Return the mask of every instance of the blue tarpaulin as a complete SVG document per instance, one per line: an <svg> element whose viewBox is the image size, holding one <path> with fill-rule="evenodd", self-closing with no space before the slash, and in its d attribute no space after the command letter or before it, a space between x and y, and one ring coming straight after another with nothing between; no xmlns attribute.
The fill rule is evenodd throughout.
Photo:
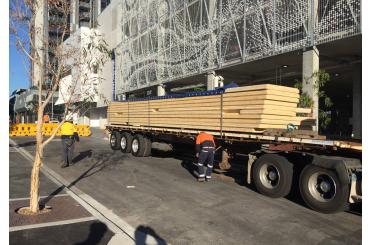
<svg viewBox="0 0 372 245"><path fill-rule="evenodd" d="M235 83L233 82L229 84L228 84L223 87L214 90L202 91L194 92L175 94L169 94L165 96L153 96L141 98L131 98L124 100L127 101L138 101L157 100L164 99L179 98L192 97L201 96L205 96L222 94L224 93L226 89L231 88L237 87L239 86Z"/></svg>

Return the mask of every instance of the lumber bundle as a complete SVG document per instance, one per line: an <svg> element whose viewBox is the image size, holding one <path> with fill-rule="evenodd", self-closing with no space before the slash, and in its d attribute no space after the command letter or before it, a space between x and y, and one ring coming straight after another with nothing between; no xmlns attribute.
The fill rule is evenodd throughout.
<svg viewBox="0 0 372 245"><path fill-rule="evenodd" d="M311 119L303 117L297 117L298 110L297 106L299 99L299 89L287 87L267 84L235 88L227 89L224 93L215 95L162 99L154 100L134 101L112 102L108 109L108 121L110 124L157 127L209 130L214 130L230 132L258 132L268 129L286 129L288 124L300 125L307 121L311 123Z"/></svg>

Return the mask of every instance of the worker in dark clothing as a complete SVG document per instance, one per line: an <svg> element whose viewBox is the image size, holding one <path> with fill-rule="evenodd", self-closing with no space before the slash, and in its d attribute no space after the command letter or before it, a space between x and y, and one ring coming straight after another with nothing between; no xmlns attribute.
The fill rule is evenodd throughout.
<svg viewBox="0 0 372 245"><path fill-rule="evenodd" d="M200 132L196 139L196 156L198 159L198 181L202 182L204 180L208 181L211 179L211 175L213 168L214 156L215 144L213 136L204 132ZM207 164L207 168L206 173L204 173L204 164Z"/></svg>
<svg viewBox="0 0 372 245"><path fill-rule="evenodd" d="M79 141L79 138L76 130L72 122L73 121L66 121L62 124L61 129L61 136L63 156L63 162L61 168L63 168L67 167L72 164L74 145L75 141Z"/></svg>

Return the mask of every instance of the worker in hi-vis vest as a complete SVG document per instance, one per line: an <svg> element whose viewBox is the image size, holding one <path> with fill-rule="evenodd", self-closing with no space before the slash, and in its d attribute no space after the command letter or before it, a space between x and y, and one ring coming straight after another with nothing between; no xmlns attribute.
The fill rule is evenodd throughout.
<svg viewBox="0 0 372 245"><path fill-rule="evenodd" d="M203 182L201 181L207 180L208 182L211 178L211 175L213 168L214 157L215 143L213 136L209 134L204 132L200 132L197 137L196 140L196 156L198 159L198 181ZM204 171L204 164L207 164L207 168L206 173Z"/></svg>
<svg viewBox="0 0 372 245"><path fill-rule="evenodd" d="M61 129L61 134L62 148L63 162L61 166L61 168L63 168L67 167L72 164L74 145L75 141L79 141L79 138L76 130L74 125L71 120L66 121L62 124Z"/></svg>

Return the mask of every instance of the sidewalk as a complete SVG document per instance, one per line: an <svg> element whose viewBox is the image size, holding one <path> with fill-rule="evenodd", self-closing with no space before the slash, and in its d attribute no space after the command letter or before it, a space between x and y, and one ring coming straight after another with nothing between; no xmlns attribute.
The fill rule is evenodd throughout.
<svg viewBox="0 0 372 245"><path fill-rule="evenodd" d="M24 154L20 148L10 144L9 149L10 185L9 214L10 221L9 226L10 235L9 233L10 244L110 244L134 244L133 239L122 234L115 235L106 224L101 221L72 197L69 190L62 185L57 184L44 174L40 172L40 203L44 204L52 208L51 212L35 216L23 216L16 213L16 209L29 205L29 197L31 166L32 161Z"/></svg>

